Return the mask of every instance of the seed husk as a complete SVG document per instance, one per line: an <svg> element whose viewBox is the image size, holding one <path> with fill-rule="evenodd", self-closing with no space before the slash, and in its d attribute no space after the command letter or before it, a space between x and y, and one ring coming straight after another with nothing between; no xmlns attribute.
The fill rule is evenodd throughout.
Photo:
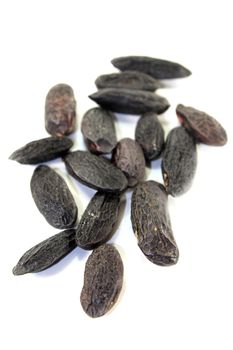
<svg viewBox="0 0 233 350"><path fill-rule="evenodd" d="M139 247L147 258L152 262L158 265L165 266L176 264L179 257L179 253L177 245L174 239L167 207L167 194L165 188L160 184L154 181L148 181L138 185L133 192L131 206L131 220L134 233L137 238Z"/></svg>
<svg viewBox="0 0 233 350"><path fill-rule="evenodd" d="M138 121L135 132L135 138L142 148L145 158L150 161L154 160L159 158L164 147L164 131L158 119L156 114L154 112L150 112L143 115Z"/></svg>
<svg viewBox="0 0 233 350"><path fill-rule="evenodd" d="M74 227L77 218L77 214L78 210L76 204L72 195L66 183L62 177L56 173L56 171L49 167L44 165L39 165L35 170L31 179L31 192L36 205L40 212L45 218L49 224L56 228L61 229L65 229Z"/></svg>
<svg viewBox="0 0 233 350"><path fill-rule="evenodd" d="M72 176L86 185L92 188L103 191L110 192L122 191L128 186L128 182L125 176L122 171L115 166L106 159L100 156L97 156L86 151L76 151L68 154L63 158L65 164L68 171Z"/></svg>
<svg viewBox="0 0 233 350"><path fill-rule="evenodd" d="M119 210L120 204L120 193L109 193L97 192L92 198L87 207L80 221L76 231L76 241L78 246L84 249L94 249L102 244L107 242L112 236L114 232L114 227L116 224L118 217Z"/></svg>
<svg viewBox="0 0 233 350"><path fill-rule="evenodd" d="M76 126L76 103L73 90L69 85L65 84L58 84L51 88L48 93L46 97L45 108L45 127L48 133L54 136L61 136L68 135L74 131Z"/></svg>
<svg viewBox="0 0 233 350"><path fill-rule="evenodd" d="M109 88L115 88L139 90L155 91L157 89L162 87L160 83L150 76L144 73L133 71L126 71L119 73L107 74L99 76L96 80L95 83L98 89Z"/></svg>
<svg viewBox="0 0 233 350"><path fill-rule="evenodd" d="M116 146L117 142L115 127L114 122L115 117L113 113L97 107L98 108L93 108L89 110L85 113L83 117L81 126L81 130L83 134L88 148L90 152L98 154L105 153L111 153L114 147Z"/></svg>
<svg viewBox="0 0 233 350"><path fill-rule="evenodd" d="M145 174L145 160L143 152L141 147L136 141L129 138L125 138L120 140L117 145L113 153L113 162L117 167L121 169L126 176L128 180L128 186L133 187L139 182L143 181Z"/></svg>
<svg viewBox="0 0 233 350"><path fill-rule="evenodd" d="M115 247L108 244L104 244L92 252L86 263L84 277L84 283L80 298L83 309L89 316L94 318L102 316L110 310L116 302L122 289L123 281L123 263L120 255Z"/></svg>
<svg viewBox="0 0 233 350"><path fill-rule="evenodd" d="M200 142L208 145L217 146L221 146L227 144L227 136L226 132L219 122L215 119L204 112L198 110L192 107L188 107L181 104L179 104L176 109L177 116L182 126L195 138L197 142Z"/></svg>
<svg viewBox="0 0 233 350"><path fill-rule="evenodd" d="M17 264L13 269L13 275L22 275L28 273L33 273L42 271L46 269L59 262L63 258L67 255L76 247L75 234L75 229L70 229L61 232L47 239L36 245L27 251L20 259Z"/></svg>
<svg viewBox="0 0 233 350"><path fill-rule="evenodd" d="M161 59L143 56L127 56L125 57L119 57L112 60L111 63L117 68L122 71L139 71L147 74L151 76L156 79L170 79L186 77L192 74L191 73L190 70L177 63Z"/></svg>
<svg viewBox="0 0 233 350"><path fill-rule="evenodd" d="M50 137L44 138L39 140L33 141L20 148L14 152L12 154L8 159L14 160L22 164L36 164L49 161L65 155L72 146L73 145L73 141L66 137Z"/></svg>
<svg viewBox="0 0 233 350"><path fill-rule="evenodd" d="M98 104L105 109L115 112L138 115L146 112L153 111L159 114L164 112L168 109L170 105L166 99L149 91L137 90L124 89L112 88L105 88L107 89L102 89L91 95L89 97Z"/></svg>
<svg viewBox="0 0 233 350"><path fill-rule="evenodd" d="M190 187L194 177L196 169L197 162L197 158L196 143L193 137L182 127L178 127L171 130L167 137L165 148L163 155L162 166L162 171L164 182L165 187L168 193L173 196L177 196L182 194L186 192Z"/></svg>

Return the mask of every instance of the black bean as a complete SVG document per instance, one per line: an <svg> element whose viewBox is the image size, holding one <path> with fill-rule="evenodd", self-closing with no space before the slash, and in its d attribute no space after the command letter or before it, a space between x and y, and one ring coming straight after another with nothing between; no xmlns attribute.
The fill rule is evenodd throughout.
<svg viewBox="0 0 233 350"><path fill-rule="evenodd" d="M164 187L160 184L154 181L147 181L147 182L139 184L135 189L132 196L131 211L131 218L133 230L137 238L139 247L147 258L152 262L159 265L166 266L176 264L178 260L179 254L178 248L173 236L169 215L167 208L167 195Z"/></svg>
<svg viewBox="0 0 233 350"><path fill-rule="evenodd" d="M123 279L123 263L121 257L116 248L109 244L105 244L94 250L87 260L84 275L84 285L81 294L80 299L83 309L89 316L94 318L102 316L110 310L116 302L122 289Z"/></svg>
<svg viewBox="0 0 233 350"><path fill-rule="evenodd" d="M45 165L41 165L36 168L33 174L31 181L31 192L36 205L40 212L44 216L48 223L56 228L62 229L71 228L75 225L77 217L77 207L75 203L74 199L66 183L63 178L59 175L52 169Z"/></svg>

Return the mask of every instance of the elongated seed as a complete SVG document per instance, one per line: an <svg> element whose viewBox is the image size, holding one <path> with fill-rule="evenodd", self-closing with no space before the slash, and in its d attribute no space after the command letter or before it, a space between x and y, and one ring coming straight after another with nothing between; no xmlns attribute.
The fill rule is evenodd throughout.
<svg viewBox="0 0 233 350"><path fill-rule="evenodd" d="M146 112L153 111L159 114L164 112L168 109L170 105L166 99L153 93L149 91L137 90L124 89L112 88L105 88L107 89L102 89L91 95L88 97L90 98L104 108L115 112L138 115Z"/></svg>
<svg viewBox="0 0 233 350"><path fill-rule="evenodd" d="M137 90L141 90L154 91L159 88L161 88L161 84L153 78L150 76L144 73L131 71L123 71L125 72L109 74L99 76L96 80L95 83L98 89L109 88L123 88Z"/></svg>
<svg viewBox="0 0 233 350"><path fill-rule="evenodd" d="M150 112L143 115L138 121L135 132L135 138L137 142L141 145L144 155L147 160L154 160L160 157L162 151L164 147L164 131L158 119L156 113Z"/></svg>
<svg viewBox="0 0 233 350"><path fill-rule="evenodd" d="M75 130L76 124L76 102L74 96L73 89L69 85L63 84L59 84L50 89L47 95L45 105L45 127L48 133L54 136L60 136L67 135L71 133Z"/></svg>
<svg viewBox="0 0 233 350"><path fill-rule="evenodd" d="M94 318L102 316L110 310L116 302L122 289L123 281L123 263L119 253L113 245L105 244L94 250L87 260L84 275L84 283L80 298L83 309L89 316Z"/></svg>
<svg viewBox="0 0 233 350"><path fill-rule="evenodd" d="M81 126L81 130L85 138L86 143L89 150L93 153L98 153L96 154L105 153L111 153L117 142L115 127L114 122L114 114L99 107L88 110L83 117Z"/></svg>
<svg viewBox="0 0 233 350"><path fill-rule="evenodd" d="M56 228L62 229L71 228L75 225L77 217L77 207L75 203L74 199L66 183L61 176L57 174L54 170L45 165L41 165L36 168L33 174L31 181L31 192L36 205L40 212L44 216L48 223Z"/></svg>
<svg viewBox="0 0 233 350"><path fill-rule="evenodd" d="M190 187L196 170L197 161L197 157L196 144L192 136L182 127L178 127L171 130L167 137L162 163L162 171L165 187L168 193L173 196L177 196L182 194L186 192Z"/></svg>
<svg viewBox="0 0 233 350"><path fill-rule="evenodd" d="M138 71L143 72L157 79L169 79L180 78L185 77L191 75L191 73L188 69L177 63L165 60L150 57L140 56L128 56L116 58L111 61L114 66L122 71Z"/></svg>
<svg viewBox="0 0 233 350"><path fill-rule="evenodd" d="M115 166L106 159L92 154L86 151L76 151L68 154L63 158L67 169L70 174L77 179L86 185L92 188L103 191L110 192L123 191L127 186L128 182L125 176L122 171Z"/></svg>
<svg viewBox="0 0 233 350"><path fill-rule="evenodd" d="M39 140L33 141L27 144L21 148L15 151L9 158L18 162L22 164L36 164L44 162L49 161L62 156L66 154L73 144L72 140L66 137L50 137L44 138Z"/></svg>
<svg viewBox="0 0 233 350"><path fill-rule="evenodd" d="M194 108L185 106L181 104L179 104L176 109L177 116L182 126L195 138L197 142L200 142L208 145L219 146L225 145L227 142L227 136L226 132L219 122L215 119L204 112L198 110Z"/></svg>
<svg viewBox="0 0 233 350"><path fill-rule="evenodd" d="M13 269L13 275L22 275L28 273L40 272L50 267L60 261L64 257L70 253L76 246L75 235L75 230L71 229L59 233L47 239L36 245L27 251L20 259L17 264Z"/></svg>
<svg viewBox="0 0 233 350"><path fill-rule="evenodd" d="M166 266L176 264L179 256L177 245L174 239L167 207L167 195L164 187L160 184L154 181L147 181L147 182L139 184L135 189L132 196L131 211L131 218L133 230L137 238L139 247L147 258L152 262L158 265Z"/></svg>
<svg viewBox="0 0 233 350"><path fill-rule="evenodd" d="M78 246L84 249L92 249L96 248L100 245L107 242L112 236L114 232L113 230L118 218L119 209L120 205L120 197L119 193L109 193L97 192L92 198L87 207L80 221L76 231L76 241Z"/></svg>

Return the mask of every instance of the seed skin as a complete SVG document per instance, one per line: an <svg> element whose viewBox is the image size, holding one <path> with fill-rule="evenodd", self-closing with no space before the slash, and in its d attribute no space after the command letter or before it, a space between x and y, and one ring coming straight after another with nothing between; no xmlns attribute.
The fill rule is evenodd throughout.
<svg viewBox="0 0 233 350"><path fill-rule="evenodd" d="M179 257L179 253L177 245L174 239L167 207L167 194L165 188L160 184L154 181L148 181L138 185L133 192L131 206L131 220L134 233L137 238L139 247L147 258L153 263L158 265L165 266L173 265L177 263Z"/></svg>
<svg viewBox="0 0 233 350"><path fill-rule="evenodd" d="M145 158L141 147L136 141L129 138L125 138L120 140L117 145L113 153L113 162L126 176L128 180L128 186L133 187L139 182L144 181L145 171Z"/></svg>
<svg viewBox="0 0 233 350"><path fill-rule="evenodd" d="M8 159L14 160L22 164L36 164L49 161L65 155L73 145L73 141L66 137L50 137L44 138L39 140L33 141L20 148L14 152L12 154Z"/></svg>
<svg viewBox="0 0 233 350"><path fill-rule="evenodd" d="M76 204L72 195L64 179L53 170L49 167L44 165L39 165L35 170L31 179L31 190L32 196L39 211L45 218L49 224L56 228L61 229L65 229L74 227L76 222L78 210Z"/></svg>
<svg viewBox="0 0 233 350"><path fill-rule="evenodd" d="M176 114L177 112L178 119L183 127L195 138L197 142L200 142L208 145L217 146L224 146L227 142L227 136L226 132L219 122L215 119L204 112L198 110L192 107L188 107L181 104L179 104L176 109Z"/></svg>
<svg viewBox="0 0 233 350"><path fill-rule="evenodd" d="M153 160L158 159L160 156L164 147L164 131L158 119L156 114L154 112L150 112L143 115L138 121L135 132L135 138L142 148L145 158L150 161Z"/></svg>
<svg viewBox="0 0 233 350"><path fill-rule="evenodd" d="M86 142L86 144L90 152L98 154L105 153L111 153L115 147L117 143L116 133L115 128L114 121L115 117L114 114L101 108L97 107L98 108L93 108L87 111L84 115L82 120L81 129Z"/></svg>
<svg viewBox="0 0 233 350"><path fill-rule="evenodd" d="M104 244L92 252L86 263L84 277L84 285L81 293L80 300L83 309L90 317L94 318L102 316L110 310L116 302L122 289L123 281L123 275L124 271L123 264L121 257L117 250L114 246L108 244Z"/></svg>
<svg viewBox="0 0 233 350"><path fill-rule="evenodd" d="M123 88L137 90L141 90L154 91L157 89L162 87L160 83L150 76L144 73L131 71L124 71L126 72L117 73L102 75L97 78L95 82L96 86L98 89L109 88Z"/></svg>
<svg viewBox="0 0 233 350"><path fill-rule="evenodd" d="M127 56L125 57L119 57L112 60L111 63L117 68L122 71L137 71L145 73L151 76L156 79L167 79L182 78L191 75L191 73L188 69L177 63L165 60L150 57L142 56Z"/></svg>
<svg viewBox="0 0 233 350"><path fill-rule="evenodd" d="M13 275L22 275L28 273L33 273L42 271L46 269L59 262L63 258L67 255L76 247L75 234L75 230L71 229L61 232L47 239L36 245L27 251L20 259L17 264L13 269Z"/></svg>
<svg viewBox="0 0 233 350"><path fill-rule="evenodd" d="M165 187L168 193L175 197L181 195L187 191L191 186L195 174L197 163L197 158L196 143L193 137L182 127L178 127L171 130L167 137L165 148L163 155L162 166L162 171Z"/></svg>
<svg viewBox="0 0 233 350"><path fill-rule="evenodd" d="M120 203L120 193L109 193L97 192L92 198L87 207L80 221L76 231L76 241L78 246L82 248L87 250L96 248L102 244L107 242L112 236L114 232L113 230L118 218Z"/></svg>
<svg viewBox="0 0 233 350"><path fill-rule="evenodd" d="M71 134L75 130L76 124L76 103L73 90L69 85L65 84L58 84L51 88L48 93L46 97L45 108L45 127L48 133L54 136L62 136Z"/></svg>
<svg viewBox="0 0 233 350"><path fill-rule="evenodd" d="M137 115L151 111L159 114L164 112L168 109L170 105L166 99L149 91L137 90L124 89L112 88L105 88L107 89L102 89L91 95L89 97L103 108L115 112Z"/></svg>
<svg viewBox="0 0 233 350"><path fill-rule="evenodd" d="M121 170L116 167L106 159L99 156L99 157L86 151L76 151L68 154L63 158L68 172L75 178L80 181L84 184L92 188L106 192L117 192L122 191L128 186L128 182L125 176Z"/></svg>

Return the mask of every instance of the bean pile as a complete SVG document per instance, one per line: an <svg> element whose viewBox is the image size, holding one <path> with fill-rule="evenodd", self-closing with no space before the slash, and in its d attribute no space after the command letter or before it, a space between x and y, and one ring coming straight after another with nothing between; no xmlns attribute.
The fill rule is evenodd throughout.
<svg viewBox="0 0 233 350"><path fill-rule="evenodd" d="M76 247L93 251L87 260L84 275L84 283L80 299L84 311L91 317L99 317L109 311L116 302L121 291L123 282L123 264L120 254L113 245L107 243L114 234L118 222L122 196L129 187L134 187L131 204L131 215L132 227L140 248L149 261L158 265L167 266L176 264L179 258L179 251L173 233L168 210L168 195L179 196L186 192L191 186L197 166L197 143L204 143L208 145L221 146L227 142L226 132L216 119L197 109L178 104L176 111L180 126L171 130L165 141L163 128L157 116L169 109L169 102L154 92L163 86L159 80L187 77L192 73L178 63L142 56L129 56L112 59L112 64L122 72L99 76L95 81L98 91L88 97L100 105L87 111L82 118L81 129L88 151L70 151L74 143L67 136L76 130L76 102L72 88L65 84L56 85L47 94L45 105L45 127L51 137L30 142L13 153L9 158L23 164L38 164L31 178L31 193L37 207L49 224L56 228L64 230L31 248L22 256L13 270L14 275L43 271L58 262ZM78 209L73 196L64 179L54 170L47 165L40 164L62 156L69 174L79 181L97 191L90 201L79 222L77 222ZM140 115L135 131L135 140L128 138L117 140L114 122L115 118L114 112ZM153 161L162 157L162 172L164 184L153 181L145 181L145 172L146 162ZM111 161L105 158L103 154L112 154Z"/></svg>

